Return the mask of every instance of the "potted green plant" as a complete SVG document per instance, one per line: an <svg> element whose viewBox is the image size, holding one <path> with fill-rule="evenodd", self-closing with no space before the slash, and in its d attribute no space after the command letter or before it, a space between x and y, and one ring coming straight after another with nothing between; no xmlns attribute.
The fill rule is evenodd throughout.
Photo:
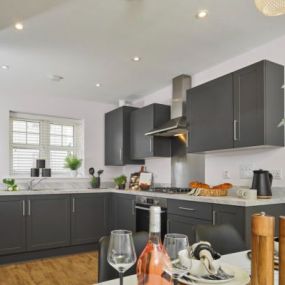
<svg viewBox="0 0 285 285"><path fill-rule="evenodd" d="M122 176L119 176L115 178L114 177L114 181L115 183L117 188L122 190L125 189L126 184L127 180L127 177L124 175L120 175Z"/></svg>
<svg viewBox="0 0 285 285"><path fill-rule="evenodd" d="M82 159L80 159L75 155L69 154L65 159L65 163L64 167L70 169L71 171L71 176L73 177L77 177L78 173L78 169L81 167L82 163Z"/></svg>
<svg viewBox="0 0 285 285"><path fill-rule="evenodd" d="M3 178L3 183L7 186L7 190L10 191L15 191L19 190L19 188L15 182L15 179L11 179L8 178L4 179Z"/></svg>

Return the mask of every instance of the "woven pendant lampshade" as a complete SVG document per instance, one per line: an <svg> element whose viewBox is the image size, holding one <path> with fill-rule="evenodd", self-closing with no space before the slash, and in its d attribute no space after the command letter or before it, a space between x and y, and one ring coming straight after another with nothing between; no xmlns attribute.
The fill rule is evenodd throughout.
<svg viewBox="0 0 285 285"><path fill-rule="evenodd" d="M278 16L284 14L285 14L285 0L255 0L255 4L259 11L260 10L264 15L269 16Z"/></svg>

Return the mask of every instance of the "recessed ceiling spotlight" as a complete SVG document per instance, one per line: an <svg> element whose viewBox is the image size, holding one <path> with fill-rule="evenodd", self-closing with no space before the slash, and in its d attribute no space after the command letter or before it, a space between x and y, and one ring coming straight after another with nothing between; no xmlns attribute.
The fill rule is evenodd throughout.
<svg viewBox="0 0 285 285"><path fill-rule="evenodd" d="M208 16L208 11L206 10L199 10L197 14L196 13L196 18L199 19L200 19L204 18Z"/></svg>
<svg viewBox="0 0 285 285"><path fill-rule="evenodd" d="M7 65L3 65L0 67L4 70L9 70L10 67Z"/></svg>
<svg viewBox="0 0 285 285"><path fill-rule="evenodd" d="M50 75L48 76L51 81L59 82L63 80L65 78L63 76L54 74L52 75Z"/></svg>
<svg viewBox="0 0 285 285"><path fill-rule="evenodd" d="M280 88L285 89L285 84Z"/></svg>
<svg viewBox="0 0 285 285"><path fill-rule="evenodd" d="M98 83L97 82L96 87L101 87L101 85L102 84Z"/></svg>
<svg viewBox="0 0 285 285"><path fill-rule="evenodd" d="M137 62L141 60L141 58L137 56L136 56L131 59L136 62Z"/></svg>
<svg viewBox="0 0 285 285"><path fill-rule="evenodd" d="M15 29L19 30L23 30L24 28L23 24L20 22L18 22L14 25Z"/></svg>

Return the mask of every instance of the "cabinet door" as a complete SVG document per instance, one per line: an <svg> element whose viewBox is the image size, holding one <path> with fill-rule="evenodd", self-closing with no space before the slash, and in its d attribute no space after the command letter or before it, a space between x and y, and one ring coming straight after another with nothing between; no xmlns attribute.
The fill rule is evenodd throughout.
<svg viewBox="0 0 285 285"><path fill-rule="evenodd" d="M142 159L150 157L167 157L171 156L171 140L168 138L164 138L152 136L145 136L145 132L146 133L168 121L170 118L170 107L166 105L160 104L152 104L132 112L131 117L131 157L134 159Z"/></svg>
<svg viewBox="0 0 285 285"><path fill-rule="evenodd" d="M187 119L189 126L189 133L188 152L194 153L199 152L223 149L233 148L233 83L232 74L227 75L188 90L187 95Z"/></svg>
<svg viewBox="0 0 285 285"><path fill-rule="evenodd" d="M264 62L261 62L242 69L234 73L234 147L244 147L255 146L264 144Z"/></svg>
<svg viewBox="0 0 285 285"><path fill-rule="evenodd" d="M108 233L108 205L107 196L103 194L80 194L72 196L71 204L72 210L72 244L77 244L92 243L97 242L100 238Z"/></svg>
<svg viewBox="0 0 285 285"><path fill-rule="evenodd" d="M135 232L136 230L136 226L135 205L135 196L131 195L123 194L114 194L112 198L112 215L113 219L112 228L115 229L124 229L129 230Z"/></svg>
<svg viewBox="0 0 285 285"><path fill-rule="evenodd" d="M170 233L179 233L187 235L191 244L195 242L195 226L199 225L200 224L211 224L211 221L206 220L202 220L193 218L180 216L171 214L169 214L168 217L168 228L167 232Z"/></svg>
<svg viewBox="0 0 285 285"><path fill-rule="evenodd" d="M28 250L35 250L60 247L70 245L70 195L39 195L37 196L32 196L27 198L27 234Z"/></svg>
<svg viewBox="0 0 285 285"><path fill-rule="evenodd" d="M25 220L25 198L20 196L15 197L0 197L0 226L1 230L0 239L0 254L9 254L13 253L22 252L26 250L26 243Z"/></svg>
<svg viewBox="0 0 285 285"><path fill-rule="evenodd" d="M235 227L238 232L239 232L241 236L245 241L245 207L232 206L224 205L213 205L213 223L218 225L219 224L229 224Z"/></svg>
<svg viewBox="0 0 285 285"><path fill-rule="evenodd" d="M139 109L135 111L131 114L131 157L134 159L142 159L153 156L153 136L145 136L145 133L149 131L153 128L153 108L151 105L146 107Z"/></svg>
<svg viewBox="0 0 285 285"><path fill-rule="evenodd" d="M122 107L105 114L105 165L123 165L123 111Z"/></svg>

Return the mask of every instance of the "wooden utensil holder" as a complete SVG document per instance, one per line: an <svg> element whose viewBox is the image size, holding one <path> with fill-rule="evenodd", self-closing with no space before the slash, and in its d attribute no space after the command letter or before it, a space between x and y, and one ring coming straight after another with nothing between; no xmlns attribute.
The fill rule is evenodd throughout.
<svg viewBox="0 0 285 285"><path fill-rule="evenodd" d="M271 216L267 216L263 213L260 214L256 214L252 216L252 223L251 227L252 231L252 249L251 272L251 285L274 285L274 236L275 222L275 218Z"/></svg>

